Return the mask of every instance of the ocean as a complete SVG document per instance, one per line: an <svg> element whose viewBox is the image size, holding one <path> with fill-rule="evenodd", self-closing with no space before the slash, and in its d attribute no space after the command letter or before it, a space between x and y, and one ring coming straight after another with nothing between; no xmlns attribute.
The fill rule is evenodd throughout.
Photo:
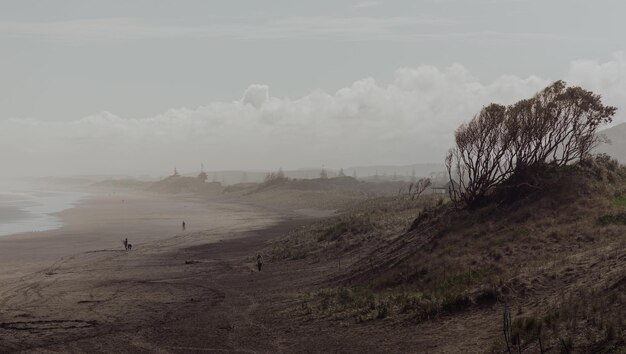
<svg viewBox="0 0 626 354"><path fill-rule="evenodd" d="M87 193L66 191L22 190L17 190L5 189L0 191L0 236L19 233L45 231L60 228L63 224L62 220L55 214L73 207L88 195Z"/></svg>

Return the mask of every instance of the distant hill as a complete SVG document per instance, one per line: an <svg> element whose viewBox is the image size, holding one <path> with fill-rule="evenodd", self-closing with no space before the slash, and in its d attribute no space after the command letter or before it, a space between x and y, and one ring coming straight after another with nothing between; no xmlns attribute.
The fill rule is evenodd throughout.
<svg viewBox="0 0 626 354"><path fill-rule="evenodd" d="M314 193L348 193L357 194L363 196L385 196L396 195L400 192L407 194L408 182L402 181L372 181L368 182L348 176L342 177L333 177L324 179L320 178L310 179L292 179L286 178L274 180L270 180L262 183L243 183L227 186L224 190L225 194L233 193L246 196L257 194L266 194L270 196L275 196L284 192L284 191Z"/></svg>
<svg viewBox="0 0 626 354"><path fill-rule="evenodd" d="M98 182L92 184L91 186L97 188L102 188L125 189L144 190L148 188L153 182L143 181L138 180L129 178L125 178L121 179L108 179Z"/></svg>
<svg viewBox="0 0 626 354"><path fill-rule="evenodd" d="M598 152L606 153L619 161L620 163L625 164L626 162L626 123L623 123L602 131L599 133L606 136L610 142L601 144L598 148Z"/></svg>
<svg viewBox="0 0 626 354"><path fill-rule="evenodd" d="M226 187L221 197L228 201L251 203L261 205L265 208L285 209L290 211L307 209L328 210L343 209L357 204L369 198L387 196L396 196L400 193L408 194L408 182L402 181L388 181L368 182L348 176L338 177L303 179L292 179L285 177L268 180L262 183L242 183L231 185Z"/></svg>
<svg viewBox="0 0 626 354"><path fill-rule="evenodd" d="M357 166L344 168L343 171L346 176L355 176L359 179L372 179L375 181L409 181L414 172L416 177L432 177L433 174L443 173L446 170L444 164L430 163L420 163L408 165L385 165ZM232 170L228 171L213 171L207 172L209 180L222 183L224 185L230 185L242 183L257 183L262 182L269 171L253 171ZM307 168L283 171L285 177L293 179L315 179L320 177L321 167L319 168ZM337 168L326 168L328 177L338 177L340 170ZM190 176L197 175L197 172L191 172Z"/></svg>
<svg viewBox="0 0 626 354"><path fill-rule="evenodd" d="M170 194L185 193L189 193L202 195L207 194L214 194L222 192L222 187L220 183L216 182L207 182L197 177L170 176L155 182L135 180L136 179L114 179L106 180L92 184L91 186L96 188L119 189L128 189L138 191L145 191Z"/></svg>
<svg viewBox="0 0 626 354"><path fill-rule="evenodd" d="M182 193L204 194L211 193L218 193L222 191L222 185L218 182L212 182L208 183L201 179L196 177L170 176L159 181L151 183L147 190L153 192L173 194Z"/></svg>
<svg viewBox="0 0 626 354"><path fill-rule="evenodd" d="M409 180L414 171L416 177L431 177L432 174L442 173L445 171L445 167L443 163L418 163L420 164L402 165L397 166L391 165L381 165L363 166L351 167L345 170L346 175L351 175L355 170L358 177L377 176L384 176L392 178L396 175L396 179Z"/></svg>

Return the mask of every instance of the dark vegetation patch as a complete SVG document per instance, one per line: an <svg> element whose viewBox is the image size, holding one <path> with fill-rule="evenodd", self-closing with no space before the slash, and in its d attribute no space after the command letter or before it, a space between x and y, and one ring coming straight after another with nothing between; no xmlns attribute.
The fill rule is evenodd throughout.
<svg viewBox="0 0 626 354"><path fill-rule="evenodd" d="M626 195L620 195L614 198L614 205L618 207L626 207Z"/></svg>
<svg viewBox="0 0 626 354"><path fill-rule="evenodd" d="M613 224L620 225L618 224L626 225L626 213L622 212L614 214L607 214L603 215L598 218L597 223L600 225L609 225Z"/></svg>
<svg viewBox="0 0 626 354"><path fill-rule="evenodd" d="M97 326L97 322L93 320L86 321L82 320L38 320L36 321L4 322L0 324L0 328L9 330L26 331L43 331L56 330L79 329Z"/></svg>

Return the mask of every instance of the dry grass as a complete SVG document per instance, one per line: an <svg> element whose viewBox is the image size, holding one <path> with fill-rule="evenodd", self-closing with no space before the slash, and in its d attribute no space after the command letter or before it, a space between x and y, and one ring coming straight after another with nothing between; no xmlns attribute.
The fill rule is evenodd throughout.
<svg viewBox="0 0 626 354"><path fill-rule="evenodd" d="M564 168L551 174L541 190L503 204L491 203L477 210L454 210L447 204L436 206L436 200L426 199L415 202L390 198L371 200L344 214L297 230L274 243L269 251L274 260L303 259L313 262L341 262L343 266L334 268L324 289L300 295L300 312L313 318L356 322L382 320L418 322L437 319L440 315L459 316L466 311L483 311L487 317L505 303L512 308L512 327L515 349L524 352L540 352L539 339L546 352L612 352L624 347L626 308L626 227L622 219L625 207L626 169L603 156L592 162ZM496 352L506 351L502 332L494 330L485 346ZM426 208L414 230L406 232L412 222ZM501 327L501 319L492 318L494 328Z"/></svg>
<svg viewBox="0 0 626 354"><path fill-rule="evenodd" d="M383 197L361 201L347 211L338 216L329 218L294 230L283 237L274 241L268 251L270 258L276 261L281 260L309 258L323 258L332 259L344 256L346 251L358 250L369 242L375 243L398 235L404 232L412 222L416 214L420 212L424 207L432 205L439 199L434 196L429 196L416 200L405 197Z"/></svg>

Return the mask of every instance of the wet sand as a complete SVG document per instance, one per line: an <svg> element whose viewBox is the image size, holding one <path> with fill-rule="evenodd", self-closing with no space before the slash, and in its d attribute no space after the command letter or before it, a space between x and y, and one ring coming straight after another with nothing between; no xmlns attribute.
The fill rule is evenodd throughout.
<svg viewBox="0 0 626 354"><path fill-rule="evenodd" d="M211 232L197 232L153 242L136 251L104 250L88 252L62 259L44 270L26 275L16 282L5 283L0 294L0 352L154 353L229 352L274 352L274 342L279 339L270 323L256 317L256 310L266 308L263 299L277 294L269 290L280 284L289 288L299 281L291 277L289 283L282 277L274 277L273 265L267 264L262 274L254 270L254 254L271 238L305 222L300 218L258 228L250 223L253 230L243 231L240 223L228 241L196 244L198 238L210 236Z"/></svg>
<svg viewBox="0 0 626 354"><path fill-rule="evenodd" d="M69 343L82 338L98 338L109 333L117 333L144 327L150 328L178 313L190 314L179 306L209 301L218 295L205 287L202 277L191 280L185 260L172 261L172 257L186 257L187 249L199 245L225 242L241 237L250 230L265 229L279 222L279 215L260 211L249 206L209 203L192 198L170 197L146 194L122 195L105 195L93 196L75 208L59 213L66 225L59 229L45 232L29 233L0 237L0 352L31 350L40 352L52 345L68 345L61 352L125 351L136 352L136 344L105 340L106 349L99 344L87 350L72 347ZM133 251L126 252L120 240L126 234L133 245ZM182 219L187 223L186 231L181 230Z"/></svg>
<svg viewBox="0 0 626 354"><path fill-rule="evenodd" d="M220 203L209 203L193 197L168 196L143 193L126 194L112 193L101 193L84 200L76 208L68 209L58 214L66 225L55 230L0 236L0 288L2 281L44 269L62 258L86 252L123 250L122 240L126 237L136 250L140 250L145 244L179 235L208 230L202 238L193 240L197 242L212 242L226 238L235 230L251 227L260 227L274 223L279 219L277 213L263 212L248 206ZM186 221L186 231L182 232L182 220ZM177 242L190 242L189 238Z"/></svg>

